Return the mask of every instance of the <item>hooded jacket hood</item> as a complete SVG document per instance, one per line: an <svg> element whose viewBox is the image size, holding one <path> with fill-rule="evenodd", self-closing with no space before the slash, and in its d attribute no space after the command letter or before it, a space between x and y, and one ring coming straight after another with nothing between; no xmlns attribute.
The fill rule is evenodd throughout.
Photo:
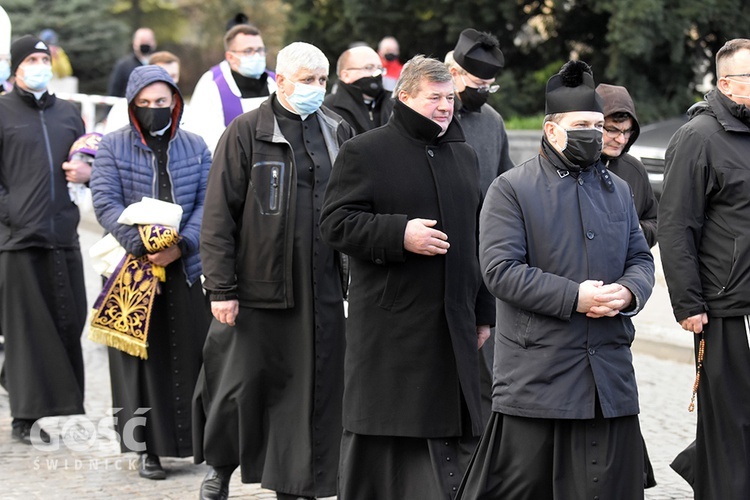
<svg viewBox="0 0 750 500"><path fill-rule="evenodd" d="M128 112L131 124L142 137L143 133L138 122L135 117L133 109L134 105L133 101L140 91L152 84L158 82L164 82L172 89L175 105L172 111L172 124L170 128L170 137L174 136L180 121L184 106L184 100L179 89L166 71L162 67L155 65L144 65L136 68L132 71L128 80L126 92L126 97L128 104Z"/></svg>
<svg viewBox="0 0 750 500"><path fill-rule="evenodd" d="M629 114L633 122L632 127L633 131L628 142L624 148L620 156L626 154L637 139L640 133L640 127L635 110L633 101L629 93L625 87L606 84L600 84L595 88L603 102L603 113L605 118L613 114L623 112Z"/></svg>

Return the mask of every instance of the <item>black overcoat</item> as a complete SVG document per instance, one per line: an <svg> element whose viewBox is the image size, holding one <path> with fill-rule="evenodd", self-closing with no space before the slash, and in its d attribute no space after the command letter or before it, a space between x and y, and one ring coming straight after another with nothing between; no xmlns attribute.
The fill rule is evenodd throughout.
<svg viewBox="0 0 750 500"><path fill-rule="evenodd" d="M494 323L492 297L479 294L482 287L477 258L477 218L481 201L475 153L465 142L459 125L454 121L441 138L439 126L400 102L396 102L391 120L385 126L358 136L344 144L337 158L326 193L321 220L321 234L331 246L351 256L352 271L345 366L344 428L360 434L419 437L461 436L463 424L477 436L482 430L476 325ZM446 255L426 257L404 251L404 233L407 221L414 218L437 219L436 228L446 233L451 246ZM462 420L462 397L471 418Z"/></svg>

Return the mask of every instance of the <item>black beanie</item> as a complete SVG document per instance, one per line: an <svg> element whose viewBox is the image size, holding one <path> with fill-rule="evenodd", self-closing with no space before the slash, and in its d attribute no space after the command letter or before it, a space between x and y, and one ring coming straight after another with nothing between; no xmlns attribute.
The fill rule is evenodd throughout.
<svg viewBox="0 0 750 500"><path fill-rule="evenodd" d="M499 47L499 43L496 37L488 33L481 33L476 30L469 28L462 31L453 52L453 58L463 69L472 75L482 79L493 79L504 65L504 57Z"/></svg>
<svg viewBox="0 0 750 500"><path fill-rule="evenodd" d="M588 64L582 61L569 61L563 65L559 73L552 76L547 82L546 93L545 114L549 114L582 111L602 112L603 109L600 96L596 93L592 71Z"/></svg>
<svg viewBox="0 0 750 500"><path fill-rule="evenodd" d="M38 37L31 35L25 35L13 42L10 49L11 61L11 74L14 76L18 67L30 54L41 52L50 56L50 50L47 44Z"/></svg>

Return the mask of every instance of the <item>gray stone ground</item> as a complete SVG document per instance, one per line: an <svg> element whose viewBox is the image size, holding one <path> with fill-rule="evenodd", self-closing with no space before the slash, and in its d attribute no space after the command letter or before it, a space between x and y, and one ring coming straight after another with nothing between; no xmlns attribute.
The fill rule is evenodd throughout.
<svg viewBox="0 0 750 500"><path fill-rule="evenodd" d="M10 437L10 419L7 393L0 388L0 499L91 499L112 498L177 499L196 498L200 483L207 469L205 465L194 465L191 459L162 459L169 478L163 481L151 481L138 478L134 454L121 455L117 443L113 440L110 416L110 393L106 349L87 340L84 335L83 343L86 367L86 416L51 418L43 419L43 426L60 443L55 450L43 450L15 442ZM691 338L674 324L662 277L657 274L657 286L652 300L637 318L638 338L634 347L634 356L641 397L641 423L659 485L647 491L646 498L652 500L683 499L692 498L691 490L683 480L668 468L668 464L678 452L691 442L695 427L695 415L687 412L694 373L692 364ZM230 498L274 499L274 494L255 485L243 485L235 473L230 488ZM101 230L86 213L80 230L84 251L99 238ZM87 266L88 301L92 304L101 284Z"/></svg>

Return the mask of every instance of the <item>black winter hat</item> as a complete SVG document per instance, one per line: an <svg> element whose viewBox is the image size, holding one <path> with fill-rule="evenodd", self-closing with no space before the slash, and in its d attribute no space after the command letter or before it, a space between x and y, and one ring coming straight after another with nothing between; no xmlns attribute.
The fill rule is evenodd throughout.
<svg viewBox="0 0 750 500"><path fill-rule="evenodd" d="M39 52L44 53L51 57L49 46L38 37L31 35L25 35L13 42L10 49L11 61L11 74L15 75L18 66L31 54Z"/></svg>
<svg viewBox="0 0 750 500"><path fill-rule="evenodd" d="M545 114L562 113L580 111L586 111L603 112L601 97L596 93L591 67L583 61L569 61L562 66L560 71L548 80L546 90Z"/></svg>
<svg viewBox="0 0 750 500"><path fill-rule="evenodd" d="M495 77L499 71L504 65L504 57L499 47L499 43L496 37L488 33L481 33L474 29L469 28L462 31L453 52L453 58L465 71L481 79L490 79Z"/></svg>

